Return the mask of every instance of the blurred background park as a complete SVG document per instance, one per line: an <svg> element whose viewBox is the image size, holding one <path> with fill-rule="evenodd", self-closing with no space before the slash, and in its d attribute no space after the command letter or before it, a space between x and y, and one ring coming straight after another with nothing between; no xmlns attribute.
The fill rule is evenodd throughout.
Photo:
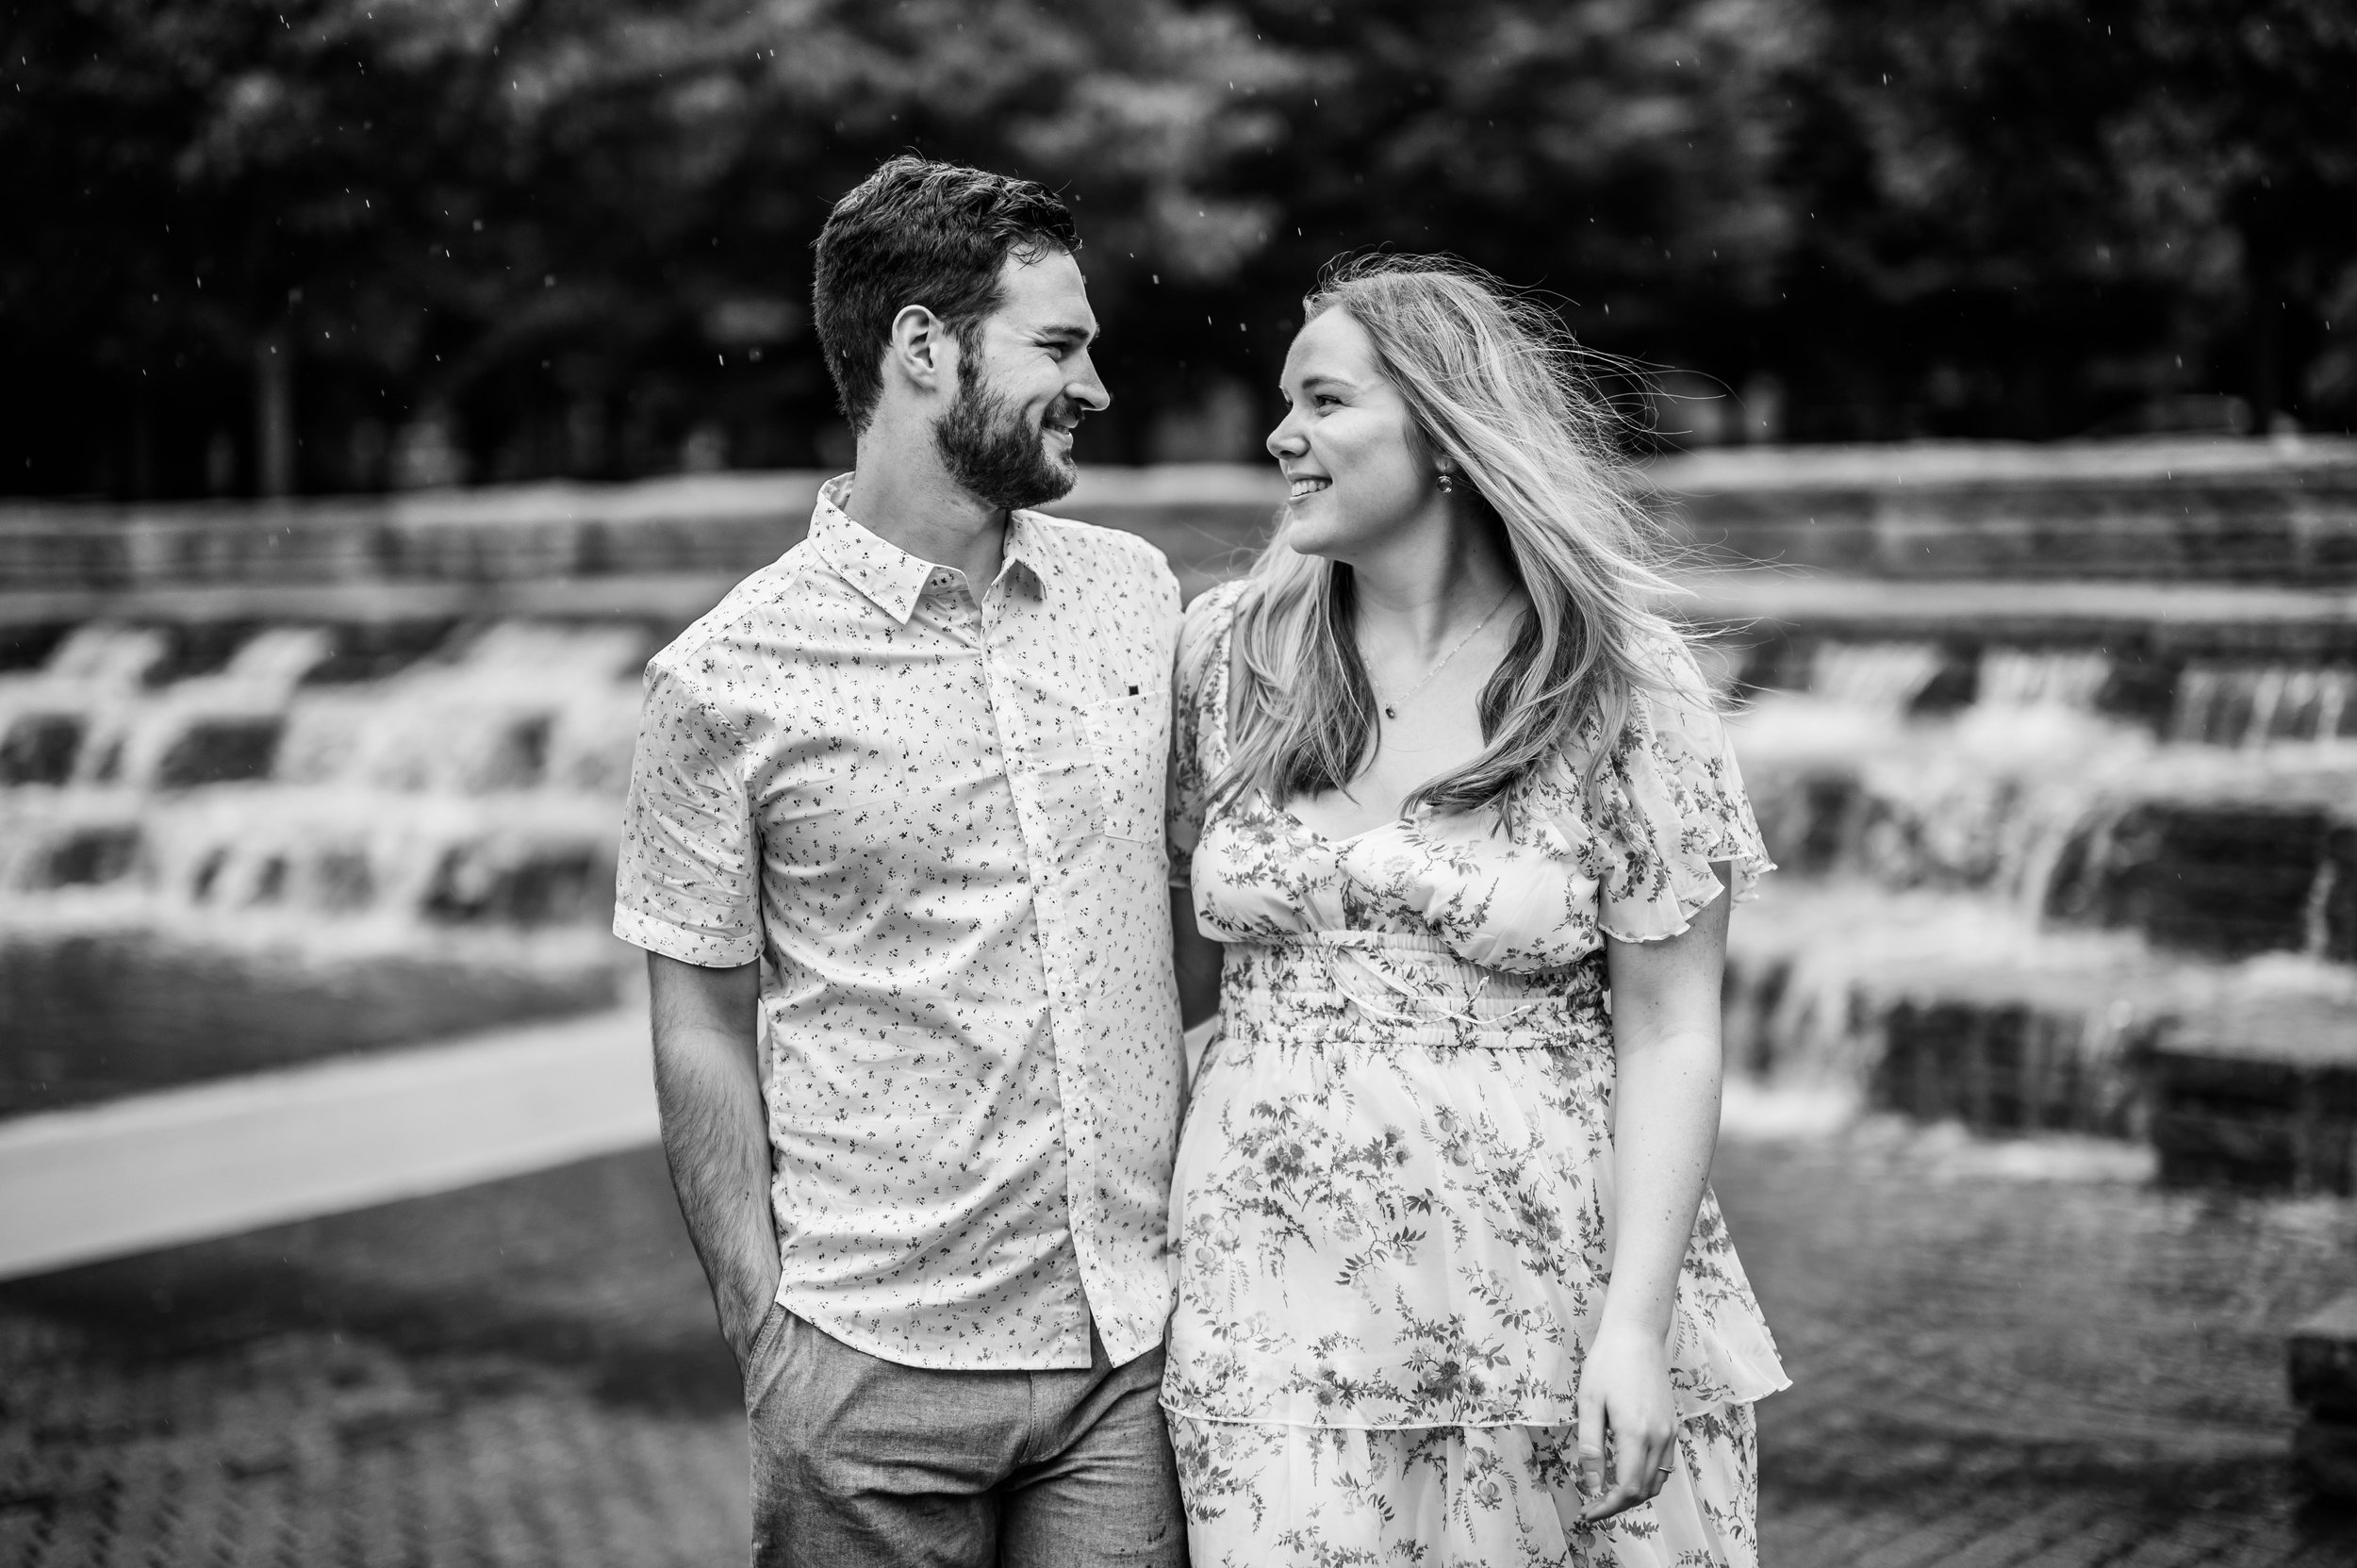
<svg viewBox="0 0 2357 1568"><path fill-rule="evenodd" d="M625 4L624 0L58 0L0 19L0 1560L12 1562L694 1563L742 1555L742 1412L653 1141L635 956L606 935L618 817L648 654L799 536L818 483L851 455L808 328L809 242L835 197L907 148L1042 178L1074 206L1114 404L1081 427L1082 485L1055 509L1153 539L1193 593L1242 567L1281 496L1260 446L1302 290L1339 251L1446 249L1540 292L1613 371L1640 473L1683 550L1676 611L1706 635L1780 877L1734 923L1726 1001L1730 1081L1716 1184L1798 1384L1761 1408L1769 1561L2060 1568L2357 1561L2357 13L2336 1L1569 0Z"/></svg>
<svg viewBox="0 0 2357 1568"><path fill-rule="evenodd" d="M706 0L326 0L291 4L74 2L19 8L8 23L0 162L0 349L9 365L0 454L8 491L132 498L360 491L433 484L840 465L847 448L807 328L810 239L833 198L903 148L1033 174L1078 211L1116 403L1086 426L1084 456L1113 462L1254 458L1290 317L1318 265L1346 247L1448 248L1555 295L1583 341L1656 366L1695 404L1664 429L1683 442L2346 429L2357 414L2357 190L2347 103L2357 58L2337 0L1938 0L1898 8L1835 0L1476 0L1473 4Z"/></svg>

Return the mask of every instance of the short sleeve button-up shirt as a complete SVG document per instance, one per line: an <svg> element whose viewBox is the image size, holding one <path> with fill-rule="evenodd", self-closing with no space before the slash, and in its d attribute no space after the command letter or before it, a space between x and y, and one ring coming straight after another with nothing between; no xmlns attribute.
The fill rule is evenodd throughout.
<svg viewBox="0 0 2357 1568"><path fill-rule="evenodd" d="M849 1345L906 1365L965 1369L1085 1368L1092 1319L1117 1363L1159 1345L1171 1303L1163 1223L1182 1093L1162 826L1178 589L1158 552L1131 536L1018 511L1011 516L999 576L975 595L961 573L908 556L843 514L840 478L822 491L807 538L750 578L650 663L618 879L617 935L694 965L730 967L758 959L783 1304Z"/></svg>

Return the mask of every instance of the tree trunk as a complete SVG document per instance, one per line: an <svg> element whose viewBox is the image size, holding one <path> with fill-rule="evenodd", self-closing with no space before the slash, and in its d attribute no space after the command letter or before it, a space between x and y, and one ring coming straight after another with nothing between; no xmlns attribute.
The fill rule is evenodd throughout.
<svg viewBox="0 0 2357 1568"><path fill-rule="evenodd" d="M265 497L291 496L296 487L296 439L293 410L293 348L291 335L283 322L267 329L255 346L255 406L257 492Z"/></svg>
<svg viewBox="0 0 2357 1568"><path fill-rule="evenodd" d="M2273 205L2255 196L2241 226L2246 315L2245 319L2246 385L2253 436L2266 437L2283 402L2283 347L2285 272Z"/></svg>

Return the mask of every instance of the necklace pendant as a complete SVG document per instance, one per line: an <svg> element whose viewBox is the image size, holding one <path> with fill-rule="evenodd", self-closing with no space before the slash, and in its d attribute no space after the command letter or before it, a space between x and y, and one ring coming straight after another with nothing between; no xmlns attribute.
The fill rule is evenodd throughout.
<svg viewBox="0 0 2357 1568"><path fill-rule="evenodd" d="M1386 718L1393 720L1397 720L1398 715L1396 708L1387 704L1383 710Z"/></svg>

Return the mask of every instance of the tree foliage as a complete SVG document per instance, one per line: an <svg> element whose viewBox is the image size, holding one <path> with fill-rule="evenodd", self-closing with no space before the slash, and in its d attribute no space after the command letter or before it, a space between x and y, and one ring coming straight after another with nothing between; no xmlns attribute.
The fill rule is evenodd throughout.
<svg viewBox="0 0 2357 1568"><path fill-rule="evenodd" d="M1 456L12 489L180 494L255 486L272 396L292 414L305 487L365 487L461 469L475 478L626 475L693 461L799 465L842 455L807 325L808 244L830 203L884 156L907 148L1034 174L1075 203L1117 404L1086 434L1100 459L1235 445L1319 265L1363 245L1454 250L1548 293L1596 346L1742 386L1782 382L1799 435L2054 434L2164 417L2176 394L2235 394L2254 417L2346 427L2357 407L2347 325L2357 301L2357 135L2341 101L2357 73L2357 23L2342 0L1935 0L1897 9L1852 0L58 0L0 24L9 87L0 92L0 341L14 371ZM1187 421L1223 395L1243 410L1208 437Z"/></svg>

